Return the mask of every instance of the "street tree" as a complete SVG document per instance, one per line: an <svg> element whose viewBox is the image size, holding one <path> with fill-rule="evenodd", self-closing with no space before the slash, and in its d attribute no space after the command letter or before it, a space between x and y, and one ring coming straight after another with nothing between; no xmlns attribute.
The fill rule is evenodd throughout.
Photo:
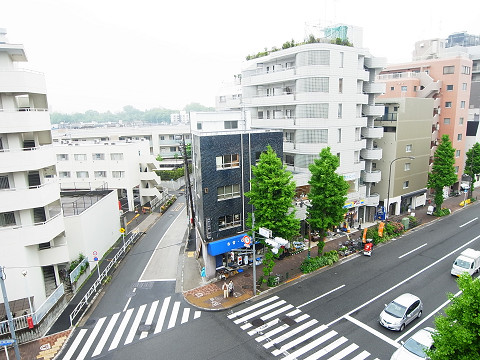
<svg viewBox="0 0 480 360"><path fill-rule="evenodd" d="M433 360L453 359L458 360L465 360L478 359L480 352L480 319L478 315L480 312L480 280L477 278L473 279L468 273L464 273L458 278L457 283L461 293L458 297L451 293L447 295L451 303L445 310L445 315L436 316L435 320L436 332L433 336L434 344L434 348L427 351L427 355Z"/></svg>
<svg viewBox="0 0 480 360"><path fill-rule="evenodd" d="M429 174L427 185L428 189L433 189L435 194L434 200L437 210L437 212L441 210L441 206L444 200L443 193L443 189L444 187L453 185L458 179L454 166L455 160L454 158L455 154L455 150L452 146L452 144L449 139L448 135L442 135L440 142L434 155L432 170Z"/></svg>
<svg viewBox="0 0 480 360"><path fill-rule="evenodd" d="M255 222L252 227L252 215L250 212L247 220L247 224L253 231L257 232L260 226L271 230L274 237L279 237L290 240L299 234L300 226L300 221L295 216L295 209L293 205L293 201L296 186L291 173L287 171L281 160L270 146L267 146L266 152L262 153L256 166L252 167L253 176L250 182L251 190L244 195L249 198L249 204L254 206ZM273 255L270 248L267 255L266 253L267 264L264 264L264 273L268 276L273 268L274 264ZM279 256L282 251L280 251L274 256Z"/></svg>
<svg viewBox="0 0 480 360"><path fill-rule="evenodd" d="M344 216L347 210L344 206L346 201L349 185L342 176L335 172L339 166L339 158L331 153L330 147L326 147L319 153L319 158L315 159L313 163L308 166L311 173L311 177L309 181L310 189L308 196L310 204L307 209L307 221L312 230L319 232L322 243L326 235L327 230L339 225L344 220ZM318 250L319 254L323 248L323 244L319 244Z"/></svg>
<svg viewBox="0 0 480 360"><path fill-rule="evenodd" d="M470 176L471 180L470 184L469 197L470 199L473 195L474 186L476 179L476 174L480 174L480 143L477 141L471 149L467 151L466 156L466 160L464 173Z"/></svg>

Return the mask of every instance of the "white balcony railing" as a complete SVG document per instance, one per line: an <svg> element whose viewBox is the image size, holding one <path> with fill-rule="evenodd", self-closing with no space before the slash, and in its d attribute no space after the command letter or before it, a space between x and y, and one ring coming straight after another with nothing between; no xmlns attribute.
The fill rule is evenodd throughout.
<svg viewBox="0 0 480 360"><path fill-rule="evenodd" d="M43 73L22 69L16 69L14 70L0 70L0 93L29 93L46 94L46 84L45 77Z"/></svg>
<svg viewBox="0 0 480 360"><path fill-rule="evenodd" d="M27 188L22 188L0 189L0 213L3 212L12 211L12 209L25 209L42 207L51 203L60 198L59 184L55 182L48 182L44 184Z"/></svg>
<svg viewBox="0 0 480 360"><path fill-rule="evenodd" d="M363 174L363 181L366 182L373 183L377 183L381 181L381 171L379 170L376 170L372 171L364 171Z"/></svg>
<svg viewBox="0 0 480 360"><path fill-rule="evenodd" d="M48 109L25 109L21 111L7 111L0 109L0 133L12 133L29 132L47 130L51 129L50 119Z"/></svg>
<svg viewBox="0 0 480 360"><path fill-rule="evenodd" d="M383 127L369 127L365 128L362 128L361 131L361 135L366 138L373 139L379 139L383 137L384 129Z"/></svg>
<svg viewBox="0 0 480 360"><path fill-rule="evenodd" d="M381 148L373 148L371 149L362 149L360 153L360 154L363 159L370 160L378 160L382 158L382 153L383 153Z"/></svg>
<svg viewBox="0 0 480 360"><path fill-rule="evenodd" d="M55 165L56 161L52 145L46 145L38 147L22 149L6 149L0 150L0 162L2 165L2 172L12 172L23 171L30 168L34 169L43 168Z"/></svg>

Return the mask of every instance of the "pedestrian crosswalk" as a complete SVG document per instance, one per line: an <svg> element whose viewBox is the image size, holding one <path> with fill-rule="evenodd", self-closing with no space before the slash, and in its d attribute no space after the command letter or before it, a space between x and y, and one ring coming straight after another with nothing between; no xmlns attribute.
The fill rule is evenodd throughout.
<svg viewBox="0 0 480 360"><path fill-rule="evenodd" d="M182 307L181 301L172 301L172 297L168 296L163 301L157 300L150 304L144 304L137 308L130 308L125 311L116 313L110 316L101 318L97 320L88 320L84 326L78 328L70 345L67 349L62 358L64 360L74 359L79 360L90 358L107 353L119 347L130 344L136 340L143 339L150 335L156 334L200 317L201 311L193 311L188 307Z"/></svg>
<svg viewBox="0 0 480 360"><path fill-rule="evenodd" d="M373 359L374 357L368 352L327 326L322 324L297 308L276 296L272 296L266 299L238 311L230 313L227 317L231 320L250 336L254 338L256 342L261 343L264 349L276 357L280 356L281 360L313 360L318 359L339 360L343 359L360 360Z"/></svg>

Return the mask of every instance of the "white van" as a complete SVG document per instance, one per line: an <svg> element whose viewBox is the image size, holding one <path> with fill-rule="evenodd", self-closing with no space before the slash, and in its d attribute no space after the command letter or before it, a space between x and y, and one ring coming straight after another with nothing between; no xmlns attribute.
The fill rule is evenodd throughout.
<svg viewBox="0 0 480 360"><path fill-rule="evenodd" d="M457 258L452 265L451 274L459 277L462 273L467 272L471 275L479 271L480 265L480 252L470 248L464 250Z"/></svg>

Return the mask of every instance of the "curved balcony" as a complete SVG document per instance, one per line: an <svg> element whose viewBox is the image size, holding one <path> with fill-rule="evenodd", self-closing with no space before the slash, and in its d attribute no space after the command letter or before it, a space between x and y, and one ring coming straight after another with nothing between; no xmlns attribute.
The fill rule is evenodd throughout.
<svg viewBox="0 0 480 360"><path fill-rule="evenodd" d="M385 109L386 108L382 105L383 106L375 105L363 105L362 110L362 114L365 116L375 116L379 117L384 115Z"/></svg>
<svg viewBox="0 0 480 360"><path fill-rule="evenodd" d="M296 74L296 68L286 68L288 69L281 68L283 69L267 72L264 69L247 72L242 73L242 86L249 86L260 85L266 83L284 82L285 81L293 80Z"/></svg>
<svg viewBox="0 0 480 360"><path fill-rule="evenodd" d="M369 195L371 196L366 196L365 199L365 205L368 206L378 206L378 205L380 201L380 195L377 193L373 193Z"/></svg>
<svg viewBox="0 0 480 360"><path fill-rule="evenodd" d="M365 57L364 60L364 65L369 68L378 68L382 69L386 67L387 63L387 59L383 57Z"/></svg>
<svg viewBox="0 0 480 360"><path fill-rule="evenodd" d="M56 163L53 147L50 145L46 145L38 147L25 149L17 149L13 150L5 149L0 152L0 162L2 165L2 172L13 172L31 170L44 168L55 165Z"/></svg>
<svg viewBox="0 0 480 360"><path fill-rule="evenodd" d="M363 84L363 90L365 93L372 94L381 94L385 93L386 89L386 84L384 83L375 83L367 82Z"/></svg>
<svg viewBox="0 0 480 360"><path fill-rule="evenodd" d="M384 128L382 127L368 127L366 128L362 128L361 130L361 134L364 138L375 139L379 139L383 137L384 132Z"/></svg>
<svg viewBox="0 0 480 360"><path fill-rule="evenodd" d="M274 106L279 105L277 106L283 105L286 103L292 103L295 99L295 94L284 94L286 95L266 96L260 96L247 98L243 98L243 104L246 106Z"/></svg>
<svg viewBox="0 0 480 360"><path fill-rule="evenodd" d="M155 181L158 183L160 182L160 178L155 172L151 171L147 172L140 172L139 180L150 181Z"/></svg>
<svg viewBox="0 0 480 360"><path fill-rule="evenodd" d="M17 70L10 70L0 71L0 93L28 93L46 94L46 84L45 77L43 73L22 69Z"/></svg>
<svg viewBox="0 0 480 360"><path fill-rule="evenodd" d="M38 266L47 266L53 264L64 263L70 261L68 247L67 245L59 245L61 246L56 246L38 251Z"/></svg>
<svg viewBox="0 0 480 360"><path fill-rule="evenodd" d="M42 185L23 189L8 189L0 190L0 212L3 212L41 207L51 203L59 199L60 195L59 187L56 182L49 182Z"/></svg>
<svg viewBox="0 0 480 360"><path fill-rule="evenodd" d="M48 109L28 109L25 111L5 111L0 109L0 133L11 133L30 132L51 130L50 116L49 115Z"/></svg>
<svg viewBox="0 0 480 360"><path fill-rule="evenodd" d="M363 159L370 160L378 160L382 158L382 149L380 148L374 148L370 149L362 149L360 153L360 154Z"/></svg>
<svg viewBox="0 0 480 360"><path fill-rule="evenodd" d="M21 246L29 246L36 245L50 241L65 231L64 220L62 213L60 213L44 222L28 225L19 225L8 227L0 227L0 236L3 238L15 239Z"/></svg>
<svg viewBox="0 0 480 360"><path fill-rule="evenodd" d="M364 171L363 174L363 180L364 182L373 183L377 183L381 181L381 171L379 170L376 170L372 171Z"/></svg>

